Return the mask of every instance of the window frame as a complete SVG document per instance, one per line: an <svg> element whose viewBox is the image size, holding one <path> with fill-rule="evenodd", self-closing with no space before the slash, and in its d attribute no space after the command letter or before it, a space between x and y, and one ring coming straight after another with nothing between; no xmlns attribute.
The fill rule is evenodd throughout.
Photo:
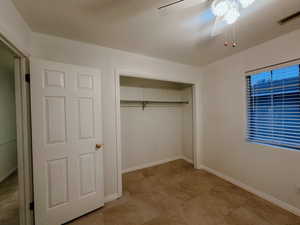
<svg viewBox="0 0 300 225"><path fill-rule="evenodd" d="M283 149L296 151L300 152L300 144L299 147L298 147L290 145L277 143L272 143L271 141L263 140L254 140L250 138L249 120L251 117L249 113L249 93L250 93L248 89L251 85L249 80L251 76L259 74L265 72L271 72L271 75L274 70L297 65L299 66L299 78L300 76L300 59L294 59L296 60L292 60L285 62L263 67L245 72L245 82L246 88L245 86L246 94L246 142L250 143L251 144L257 144L261 145L266 146ZM299 82L299 88L300 86L300 80ZM299 106L300 108L300 104L299 102Z"/></svg>

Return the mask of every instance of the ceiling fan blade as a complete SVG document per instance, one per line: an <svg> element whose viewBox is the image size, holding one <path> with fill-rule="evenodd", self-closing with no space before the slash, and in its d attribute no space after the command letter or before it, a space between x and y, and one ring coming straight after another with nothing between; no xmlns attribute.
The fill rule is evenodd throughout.
<svg viewBox="0 0 300 225"><path fill-rule="evenodd" d="M159 7L158 8L159 13L162 15L167 15L167 14L182 10L188 8L195 6L200 5L210 0L174 0L172 1L171 1L167 4L163 5Z"/></svg>

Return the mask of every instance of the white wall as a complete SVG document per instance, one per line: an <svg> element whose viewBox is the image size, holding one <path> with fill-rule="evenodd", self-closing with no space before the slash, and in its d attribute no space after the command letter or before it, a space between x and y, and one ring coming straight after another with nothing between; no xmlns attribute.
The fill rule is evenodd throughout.
<svg viewBox="0 0 300 225"><path fill-rule="evenodd" d="M7 39L15 45L19 50L23 51L24 54L29 55L30 53L30 41L31 31L30 29L17 10L11 0L1 0L0 3L0 33L5 36L6 40Z"/></svg>
<svg viewBox="0 0 300 225"><path fill-rule="evenodd" d="M17 168L17 158L16 135L16 115L14 87L14 74L12 71L2 70L0 67L0 125L1 123L0 130L0 182L4 180L8 176ZM0 66L1 68L2 63L0 61ZM10 59L13 60L13 58Z"/></svg>
<svg viewBox="0 0 300 225"><path fill-rule="evenodd" d="M103 113L104 139L105 149L104 154L105 160L105 195L108 196L117 192L117 172L116 167L117 163L116 150L116 122L115 99L115 73L116 69L124 71L128 71L143 75L147 74L149 78L163 80L172 80L185 83L198 82L201 78L201 70L198 68L144 56L107 48L100 47L96 45L87 44L83 43L41 34L33 33L32 38L32 52L33 56L65 63L75 64L99 68L102 72Z"/></svg>
<svg viewBox="0 0 300 225"><path fill-rule="evenodd" d="M187 105L177 104L149 104L143 111L141 104L121 104L122 163L122 169L126 171L143 166L184 156L189 159L193 159L193 139L188 136L193 134L192 117L192 109L191 88L180 90L157 88L146 88L121 86L121 100L170 101L179 101L186 100L191 103Z"/></svg>
<svg viewBox="0 0 300 225"><path fill-rule="evenodd" d="M121 108L122 146L122 169L125 170L157 162L161 160L173 159L182 155L182 107L153 107L149 107L146 107L144 111L140 108Z"/></svg>
<svg viewBox="0 0 300 225"><path fill-rule="evenodd" d="M293 206L300 208L300 194L299 190L297 191L296 185L300 185L300 163L300 151L293 151L280 148L269 147L256 144L246 143L246 92L245 71L282 62L293 59L300 58L300 30L298 30L247 50L210 65L204 68L203 92L204 96L203 113L204 117L203 156L203 164L233 178L272 196Z"/></svg>

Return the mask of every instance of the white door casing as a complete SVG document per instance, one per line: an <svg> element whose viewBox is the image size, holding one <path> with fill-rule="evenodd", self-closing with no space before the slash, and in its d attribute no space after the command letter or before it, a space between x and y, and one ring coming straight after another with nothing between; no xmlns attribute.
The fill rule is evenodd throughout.
<svg viewBox="0 0 300 225"><path fill-rule="evenodd" d="M39 225L58 225L69 221L104 205L103 153L101 149L96 148L96 144L102 144L101 87L101 74L99 70L72 65L63 64L31 58L31 91L33 158L35 203L35 222Z"/></svg>

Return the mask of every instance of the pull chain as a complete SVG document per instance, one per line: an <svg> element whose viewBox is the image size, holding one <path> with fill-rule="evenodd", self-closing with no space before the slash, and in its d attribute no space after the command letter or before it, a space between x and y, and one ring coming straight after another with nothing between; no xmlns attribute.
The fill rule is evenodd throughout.
<svg viewBox="0 0 300 225"><path fill-rule="evenodd" d="M237 47L237 43L236 30L236 26L235 24L231 26L225 33L225 37L224 46L227 47L229 46L229 41L231 38L231 45L233 48Z"/></svg>
<svg viewBox="0 0 300 225"><path fill-rule="evenodd" d="M225 39L224 46L227 47L228 47L229 43L228 44L228 39L229 33L228 35L228 30L226 30L225 35Z"/></svg>
<svg viewBox="0 0 300 225"><path fill-rule="evenodd" d="M236 32L236 27L235 23L232 27L232 37L233 35L232 42L232 46L234 49L237 45Z"/></svg>

